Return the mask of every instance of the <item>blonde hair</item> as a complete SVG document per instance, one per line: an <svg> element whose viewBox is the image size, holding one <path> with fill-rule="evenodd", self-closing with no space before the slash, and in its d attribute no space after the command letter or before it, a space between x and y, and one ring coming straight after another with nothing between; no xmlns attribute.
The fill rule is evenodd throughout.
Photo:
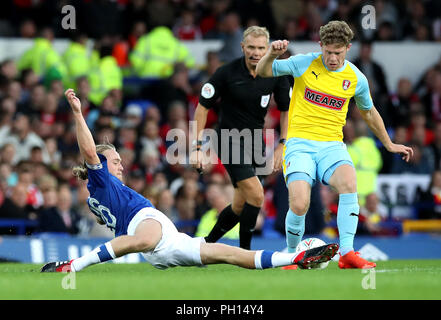
<svg viewBox="0 0 441 320"><path fill-rule="evenodd" d="M346 22L342 21L331 21L325 25L320 27L319 36L320 34L320 40L323 45L327 45L334 44L348 46L350 42L354 37L354 33Z"/></svg>
<svg viewBox="0 0 441 320"><path fill-rule="evenodd" d="M264 27L255 26L251 26L246 29L243 34L243 41L245 40L247 36L252 35L255 37L259 37L262 36L266 37L268 43L270 36L268 30Z"/></svg>
<svg viewBox="0 0 441 320"><path fill-rule="evenodd" d="M83 164L73 167L72 171L73 175L77 177L80 180L87 180L88 178L88 173L86 165L86 163L84 160ZM104 151L109 150L113 150L117 151L114 145L110 143L103 143L105 144L100 144L96 146L96 153L101 155Z"/></svg>

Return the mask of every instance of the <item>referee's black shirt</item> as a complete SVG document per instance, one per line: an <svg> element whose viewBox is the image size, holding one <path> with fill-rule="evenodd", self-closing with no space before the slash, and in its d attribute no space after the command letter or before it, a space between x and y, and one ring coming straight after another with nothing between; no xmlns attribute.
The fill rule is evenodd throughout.
<svg viewBox="0 0 441 320"><path fill-rule="evenodd" d="M287 76L271 78L253 77L250 73L246 66L244 56L220 67L216 71L208 81L203 85L199 98L199 103L203 106L209 109L215 106L219 99L219 129L263 129L265 118L269 106L272 92L279 111L288 111L290 99L289 95L290 85Z"/></svg>

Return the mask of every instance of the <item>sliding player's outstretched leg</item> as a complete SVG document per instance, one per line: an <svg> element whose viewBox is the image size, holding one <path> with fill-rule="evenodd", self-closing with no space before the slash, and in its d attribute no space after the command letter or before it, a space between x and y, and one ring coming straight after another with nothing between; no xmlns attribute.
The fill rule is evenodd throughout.
<svg viewBox="0 0 441 320"><path fill-rule="evenodd" d="M223 263L235 265L245 268L252 269L262 269L286 266L295 264L304 269L309 269L323 262L329 261L338 251L338 244L328 244L308 250L295 253L276 252L265 250L251 251L240 248L230 246L223 244L201 243L201 260L203 264L221 264Z"/></svg>

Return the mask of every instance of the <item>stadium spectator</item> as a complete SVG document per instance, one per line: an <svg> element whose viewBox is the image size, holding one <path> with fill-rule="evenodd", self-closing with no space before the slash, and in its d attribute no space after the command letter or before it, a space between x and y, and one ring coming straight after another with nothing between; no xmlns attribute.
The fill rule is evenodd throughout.
<svg viewBox="0 0 441 320"><path fill-rule="evenodd" d="M94 109L87 113L86 121L89 127L93 130L95 129L95 126L109 126L113 128L118 128L121 122L118 116L119 112L119 109L115 99L108 95L103 99L102 103L98 105L98 108Z"/></svg>
<svg viewBox="0 0 441 320"><path fill-rule="evenodd" d="M198 186L197 182L193 179L186 179L181 186L178 191L176 195L176 205L178 216L178 220L177 222L181 223L181 227L177 227L179 231L192 235L195 233L197 225L192 224L197 218L196 214L196 210L198 205Z"/></svg>
<svg viewBox="0 0 441 320"><path fill-rule="evenodd" d="M62 79L66 80L67 71L61 57L57 51L53 48L52 43L54 39L54 33L52 29L45 27L39 33L39 37L34 40L34 45L21 56L17 66L20 71L31 67L35 73L41 78L47 77L51 71L55 70L60 73Z"/></svg>
<svg viewBox="0 0 441 320"><path fill-rule="evenodd" d="M243 29L242 29L239 15L235 12L232 11L223 16L220 22L220 28L222 36L223 41L223 45L218 54L220 60L224 63L229 62L242 56L241 44L243 36Z"/></svg>
<svg viewBox="0 0 441 320"><path fill-rule="evenodd" d="M0 74L4 75L8 80L12 81L18 78L18 70L15 61L11 59L5 59L0 65Z"/></svg>
<svg viewBox="0 0 441 320"><path fill-rule="evenodd" d="M88 78L90 85L89 99L96 105L100 105L112 89L121 90L122 88L123 76L121 70L112 54L112 48L111 44L107 38L100 39L99 59L97 63L91 65L91 68L88 73Z"/></svg>
<svg viewBox="0 0 441 320"><path fill-rule="evenodd" d="M144 115L144 113L143 108L139 105L135 103L131 103L125 107L124 113L120 116L123 118L122 124L129 126L136 128L140 126L143 121Z"/></svg>
<svg viewBox="0 0 441 320"><path fill-rule="evenodd" d="M174 34L177 39L182 40L198 40L202 39L202 33L199 27L196 23L196 19L194 10L188 9L183 9L180 14L178 18L174 24L172 29Z"/></svg>
<svg viewBox="0 0 441 320"><path fill-rule="evenodd" d="M203 214L197 227L196 231L195 236L200 237L206 237L212 229L216 223L219 213L233 200L227 197L227 193L225 189L229 187L223 185L215 184L211 184L206 187L205 196L210 209ZM223 236L223 238L230 239L239 239L239 225L236 225Z"/></svg>
<svg viewBox="0 0 441 320"><path fill-rule="evenodd" d="M132 65L137 76L145 78L165 78L171 76L173 72L173 66L177 63L182 63L189 68L193 68L195 63L194 59L186 47L177 39L173 35L172 31L168 28L164 26L160 26L155 28L145 35L139 38L129 58Z"/></svg>
<svg viewBox="0 0 441 320"><path fill-rule="evenodd" d="M39 187L43 195L43 204L37 213L38 215L39 226L37 230L39 232L59 232L66 233L72 226L72 220L71 213L69 212L71 203L72 203L70 196L70 191L69 187L65 187L68 191L64 190L61 186L58 192L57 190L59 186L55 177L48 175L41 178L39 182ZM59 193L64 195L59 198ZM75 231L70 233L76 233Z"/></svg>
<svg viewBox="0 0 441 320"><path fill-rule="evenodd" d="M65 83L67 87L71 87L77 89L76 86L78 78L81 77L87 76L91 68L91 64L90 59L88 52L87 46L88 38L85 33L76 33L73 38L68 47L64 52L62 57L64 62L67 69L67 78Z"/></svg>
<svg viewBox="0 0 441 320"><path fill-rule="evenodd" d="M389 101L387 109L387 118L390 120L389 125L396 127L400 125L410 125L409 121L410 119L411 103L416 102L420 99L417 94L413 92L412 88L412 84L408 78L399 79L396 92L392 93L389 98Z"/></svg>
<svg viewBox="0 0 441 320"><path fill-rule="evenodd" d="M15 102L12 98L5 97L0 103L0 130L5 127L6 127L12 122L17 109L17 106Z"/></svg>
<svg viewBox="0 0 441 320"><path fill-rule="evenodd" d="M17 111L26 114L30 116L38 113L46 102L46 91L45 87L41 84L35 84L34 86L30 87L29 92L29 98L22 102L18 107Z"/></svg>
<svg viewBox="0 0 441 320"><path fill-rule="evenodd" d="M13 161L14 165L21 161L29 158L32 147L37 146L41 147L43 151L43 161L48 164L49 158L43 139L33 132L31 130L30 118L26 114L16 113L12 124L3 126L0 130L0 147L7 143L11 143L15 148L16 152Z"/></svg>
<svg viewBox="0 0 441 320"><path fill-rule="evenodd" d="M168 107L166 118L166 122L160 127L160 136L165 142L167 134L169 130L177 127L178 122L183 121L187 122L187 109L185 104L181 101L173 101Z"/></svg>
<svg viewBox="0 0 441 320"><path fill-rule="evenodd" d="M117 132L115 143L119 148L129 149L134 151L138 140L138 134L136 126L133 123L129 122L124 122L119 128Z"/></svg>
<svg viewBox="0 0 441 320"><path fill-rule="evenodd" d="M416 195L416 199L415 207L418 213L418 219L437 219L441 218L441 170L435 170L431 175L431 180L429 185L427 189L423 190L419 187L417 188Z"/></svg>
<svg viewBox="0 0 441 320"><path fill-rule="evenodd" d="M376 192L377 186L377 179L378 173L383 165L380 151L379 151L373 138L369 136L369 129L364 121L357 121L355 125L355 138L352 143L347 145L347 149L351 157L356 170L357 188L360 205L363 205L367 196L372 193Z"/></svg>
<svg viewBox="0 0 441 320"><path fill-rule="evenodd" d="M214 73L222 64L222 63L217 52L216 51L208 50L206 54L206 61L205 66L198 76L201 83L205 83Z"/></svg>
<svg viewBox="0 0 441 320"><path fill-rule="evenodd" d="M422 98L423 103L426 108L425 111L427 119L430 124L441 120L441 70L436 70L430 74L427 83L428 91Z"/></svg>
<svg viewBox="0 0 441 320"><path fill-rule="evenodd" d="M12 166L14 156L16 151L15 146L11 143L5 143L0 149L0 161L9 165Z"/></svg>
<svg viewBox="0 0 441 320"><path fill-rule="evenodd" d="M27 189L26 185L20 183L11 188L11 192L8 197L7 193L3 203L0 207L0 218L7 218L26 219L29 217L29 213L27 209Z"/></svg>
<svg viewBox="0 0 441 320"><path fill-rule="evenodd" d="M418 29L422 28L421 27L426 29L425 33L432 32L427 28L430 24L430 20L427 14L425 4L420 0L415 1L407 2L407 16L403 23L403 39L409 39L418 40L418 33L422 31ZM426 36L429 38L429 35Z"/></svg>
<svg viewBox="0 0 441 320"><path fill-rule="evenodd" d="M394 155L391 165L391 169L390 173L395 174L411 173L416 174L430 174L433 172L434 168L433 162L429 159L425 158L423 154L424 148L419 142L411 142L407 145L413 149L414 153L413 157L408 162L402 161L401 156L399 155Z"/></svg>
<svg viewBox="0 0 441 320"><path fill-rule="evenodd" d="M179 215L177 210L175 206L175 198L172 193L169 189L164 189L158 192L158 194L156 208L165 214L172 222L176 223L179 219Z"/></svg>
<svg viewBox="0 0 441 320"><path fill-rule="evenodd" d="M384 71L382 67L378 62L373 60L372 55L373 50L371 41L364 41L360 42L359 55L357 59L355 59L353 63L359 68L368 79L372 97L375 104L379 106L386 106L387 104L389 92ZM380 110L380 114L381 114L387 126L390 120L383 117L387 116L386 110Z"/></svg>
<svg viewBox="0 0 441 320"><path fill-rule="evenodd" d="M441 121L440 121L438 122L437 122L433 131L434 133L434 137L433 141L429 146L432 150L432 151L434 158L434 166L435 170L439 170L441 167Z"/></svg>
<svg viewBox="0 0 441 320"><path fill-rule="evenodd" d="M357 233L367 235L385 235L391 233L380 224L384 220L383 217L386 213L380 211L378 195L374 192L367 195L365 199L365 203L360 208L359 225L358 223Z"/></svg>
<svg viewBox="0 0 441 320"><path fill-rule="evenodd" d="M376 34L374 38L375 41L393 41L397 40L397 36L396 31L393 24L389 21L385 21L380 24L379 25Z"/></svg>
<svg viewBox="0 0 441 320"><path fill-rule="evenodd" d="M166 148L163 139L159 135L159 126L157 121L153 120L148 120L143 123L142 127L142 131L139 138L139 143L142 150L149 148L155 148L160 151L161 156L165 156L166 152Z"/></svg>

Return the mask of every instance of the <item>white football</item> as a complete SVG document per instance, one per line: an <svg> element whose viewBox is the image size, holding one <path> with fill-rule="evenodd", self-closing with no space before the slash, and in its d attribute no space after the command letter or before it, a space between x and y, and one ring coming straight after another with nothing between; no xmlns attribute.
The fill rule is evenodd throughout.
<svg viewBox="0 0 441 320"><path fill-rule="evenodd" d="M298 244L296 248L296 252L300 252L303 251L317 247L324 245L326 245L326 243L320 239L316 238L308 238L303 240ZM329 261L321 263L320 264L312 268L320 269L324 269L328 266L329 262Z"/></svg>

